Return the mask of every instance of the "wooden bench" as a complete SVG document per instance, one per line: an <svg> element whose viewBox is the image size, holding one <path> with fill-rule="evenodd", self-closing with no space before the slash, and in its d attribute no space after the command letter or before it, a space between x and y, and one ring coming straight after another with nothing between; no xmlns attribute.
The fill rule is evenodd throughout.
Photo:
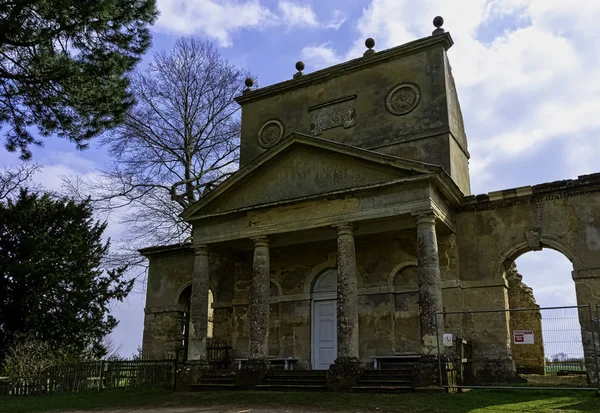
<svg viewBox="0 0 600 413"><path fill-rule="evenodd" d="M381 368L383 361L387 361L404 362L408 363L412 362L415 363L419 361L421 357L420 355L386 355L384 356L370 356L373 360L373 368L376 370L382 369Z"/></svg>
<svg viewBox="0 0 600 413"><path fill-rule="evenodd" d="M284 370L293 370L296 363L297 363L298 359L293 358L289 357L290 358L269 357L269 362L274 365L282 365ZM248 361L248 358L238 358L234 360L238 363L238 370L242 370L243 365Z"/></svg>

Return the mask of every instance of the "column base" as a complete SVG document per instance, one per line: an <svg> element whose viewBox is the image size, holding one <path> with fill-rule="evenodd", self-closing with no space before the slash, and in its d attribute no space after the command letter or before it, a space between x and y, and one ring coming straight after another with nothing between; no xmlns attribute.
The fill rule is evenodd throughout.
<svg viewBox="0 0 600 413"><path fill-rule="evenodd" d="M238 372L237 377L236 384L239 389L252 389L257 385L262 383L268 372L271 367L270 363L268 359L251 359L246 361L242 367Z"/></svg>
<svg viewBox="0 0 600 413"><path fill-rule="evenodd" d="M350 391L353 386L354 386L361 375L364 369L357 358L353 357L341 357L336 359L334 364L332 364L327 372L327 386L329 390L336 391Z"/></svg>
<svg viewBox="0 0 600 413"><path fill-rule="evenodd" d="M448 360L446 356L441 355L442 367L442 381L440 384L440 365L438 357L428 354L422 355L415 367L415 384L417 388L440 387L448 384L448 377L446 370Z"/></svg>
<svg viewBox="0 0 600 413"><path fill-rule="evenodd" d="M175 380L175 390L180 391L189 391L192 384L197 384L202 376L211 368L207 361L193 360L189 360L182 364L178 364Z"/></svg>

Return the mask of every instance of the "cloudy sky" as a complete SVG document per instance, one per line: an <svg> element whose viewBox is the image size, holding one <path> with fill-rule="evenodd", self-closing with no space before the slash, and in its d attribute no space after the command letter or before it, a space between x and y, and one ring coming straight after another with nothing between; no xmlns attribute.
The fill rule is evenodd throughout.
<svg viewBox="0 0 600 413"><path fill-rule="evenodd" d="M597 18L600 14L600 2L590 0L311 0L157 0L161 15L153 29L153 51L168 49L182 34L211 39L231 61L255 74L261 87L292 78L296 60L304 60L308 72L363 55L365 38L374 37L377 51L432 34L432 17L442 15L445 20L444 28L452 34L455 44L449 52L465 122L471 156L470 168L473 194L569 178L600 171L600 90L600 44L597 40ZM575 304L574 287L570 277L572 267L565 257L553 250L525 254L517 262L526 283L533 287L539 303L544 306ZM95 146L84 152L78 152L66 141L49 138L43 148L34 148L34 160L44 166L44 172L35 178L50 189L60 188L60 175L92 176L109 160L104 150ZM142 287L138 287L125 303L115 306L114 314L122 321L113 336L122 353L129 356L142 341L144 297ZM18 164L18 157L0 149L0 164ZM111 224L108 234L117 239L124 228Z"/></svg>

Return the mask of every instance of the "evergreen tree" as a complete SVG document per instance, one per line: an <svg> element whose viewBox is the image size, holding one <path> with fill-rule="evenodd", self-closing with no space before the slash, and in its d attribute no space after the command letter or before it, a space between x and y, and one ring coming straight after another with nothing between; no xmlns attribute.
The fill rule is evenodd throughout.
<svg viewBox="0 0 600 413"><path fill-rule="evenodd" d="M116 327L118 321L109 314L109 305L114 300L122 301L133 287L133 280L124 279L125 268L102 270L102 261L109 247L109 242L103 242L102 237L107 224L93 220L91 207L88 201L78 202L64 198L58 200L47 194L35 194L22 189L17 196L0 204L0 363L4 357L8 346L18 337L24 335L49 343L64 356L80 357L84 355L100 357L106 353L102 339Z"/></svg>
<svg viewBox="0 0 600 413"><path fill-rule="evenodd" d="M150 44L149 24L153 23L157 15L155 0L3 0L0 4L0 125L5 133L7 150L20 152L23 159L31 158L30 145L42 143L31 132L31 126L35 126L43 136L55 134L73 141L79 149L86 147L89 139L122 122L126 112L133 104L134 100L128 89L129 84L126 74L132 70Z"/></svg>

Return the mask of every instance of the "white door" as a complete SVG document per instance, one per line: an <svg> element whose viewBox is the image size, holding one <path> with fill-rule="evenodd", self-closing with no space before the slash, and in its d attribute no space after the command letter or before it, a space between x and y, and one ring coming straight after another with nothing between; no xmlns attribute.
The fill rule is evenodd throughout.
<svg viewBox="0 0 600 413"><path fill-rule="evenodd" d="M313 301L314 305L313 312L313 350L314 360L313 369L318 370L327 370L334 362L337 356L337 327L336 308L337 302L334 300Z"/></svg>

